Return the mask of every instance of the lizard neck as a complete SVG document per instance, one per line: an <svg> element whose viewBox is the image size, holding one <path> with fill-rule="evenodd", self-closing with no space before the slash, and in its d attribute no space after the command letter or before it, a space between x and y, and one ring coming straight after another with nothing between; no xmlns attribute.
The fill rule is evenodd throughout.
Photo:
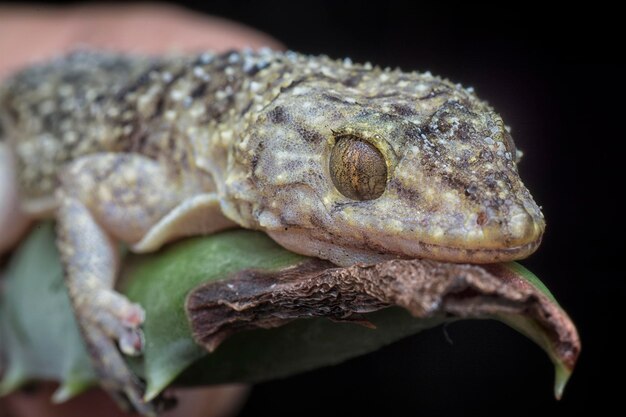
<svg viewBox="0 0 626 417"><path fill-rule="evenodd" d="M247 129L256 122L260 111L280 93L281 88L291 83L296 69L284 53L266 49L258 52L246 51L229 52L219 55L204 54L199 56L190 68L191 81L181 94L187 102L188 108L185 114L189 120L187 130L193 149L197 166L215 176L217 188L224 185L224 178L234 149L246 140Z"/></svg>
<svg viewBox="0 0 626 417"><path fill-rule="evenodd" d="M297 54L285 53L265 49L257 52L247 51L228 52L216 55L208 53L189 58L181 66L180 59L172 59L171 70L161 69L161 77L170 83L163 89L155 114L162 125L177 131L179 139L184 138L195 166L213 177L218 192L223 196L225 177L234 149L246 140L246 133L250 125L255 123L261 110L277 96L285 86L290 85L297 76L298 66L294 64Z"/></svg>
<svg viewBox="0 0 626 417"><path fill-rule="evenodd" d="M257 124L265 108L273 102L283 91L294 86L311 75L312 71L301 63L305 56L294 53L263 50L257 52L231 52L220 55L202 55L190 66L186 81L180 82L182 100L187 106L180 119L185 126L186 134L193 150L195 166L211 175L221 202L223 213L232 220L248 228L258 228L257 220L254 214L258 191L248 179L254 164L254 156L259 150L251 148L250 143L263 146L251 137L251 128Z"/></svg>
<svg viewBox="0 0 626 417"><path fill-rule="evenodd" d="M257 228L257 220L253 214L258 191L252 182L246 180L255 164L254 157L262 143L251 136L252 127L257 126L264 110L285 91L294 88L311 77L329 77L325 72L330 64L330 59L323 56L313 58L291 52L279 52L265 49L257 52L248 51L230 52L215 55L206 53L197 56L166 58L141 79L149 78L150 82L140 87L141 93L133 88L133 105L150 134L159 144L155 147L158 157L172 159L176 167L186 167L187 171L202 177L207 176L212 179L210 188L218 192L224 213L233 220L249 228Z"/></svg>

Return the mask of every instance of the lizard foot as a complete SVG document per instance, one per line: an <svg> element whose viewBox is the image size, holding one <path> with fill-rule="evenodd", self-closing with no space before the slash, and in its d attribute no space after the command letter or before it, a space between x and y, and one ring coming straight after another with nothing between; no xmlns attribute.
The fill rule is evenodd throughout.
<svg viewBox="0 0 626 417"><path fill-rule="evenodd" d="M120 407L128 411L136 411L143 415L151 416L156 415L165 408L166 402L159 398L149 402L144 401L145 386L143 382L130 370L123 355L138 355L142 352L144 344L143 332L140 327L144 320L145 316L144 310L137 304L133 303L124 296L110 289L100 287L92 290L89 296L81 298L75 307L79 324L98 379L102 387L109 392Z"/></svg>
<svg viewBox="0 0 626 417"><path fill-rule="evenodd" d="M102 387L108 391L120 407L128 411L135 411L143 415L154 416L171 406L172 401L160 397L148 402L144 400L145 385L129 368L122 354L137 355L142 352L144 343L143 333L140 327L145 318L145 311L137 304L133 303L124 296L112 290L101 288L91 293L88 302L79 307L81 314L78 314L80 326L97 375Z"/></svg>
<svg viewBox="0 0 626 417"><path fill-rule="evenodd" d="M145 318L145 312L139 305L131 302L124 296L112 290L102 288L93 293L89 299L90 302L83 304L80 309L81 315L84 319L85 325L91 328L98 328L111 339L117 341L120 349L124 354L132 356L138 355L143 351L144 341L143 333L140 327Z"/></svg>

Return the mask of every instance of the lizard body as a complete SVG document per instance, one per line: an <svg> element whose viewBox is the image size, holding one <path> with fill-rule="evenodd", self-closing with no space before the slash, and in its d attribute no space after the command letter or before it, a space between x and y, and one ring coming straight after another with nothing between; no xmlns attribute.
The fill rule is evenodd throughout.
<svg viewBox="0 0 626 417"><path fill-rule="evenodd" d="M98 368L114 388L121 387L140 410L143 405L132 379L111 342L116 339L125 353L140 351L142 310L112 290L117 272L115 242L123 241L138 253L154 250L172 239L237 226L263 230L284 247L296 252L328 259L339 265L378 261L392 257L422 257L454 262L497 262L525 258L538 247L545 225L541 212L517 174L515 146L501 118L470 90L426 73L409 73L317 57L265 50L154 58L124 56L99 52L80 52L21 72L0 87L0 122L18 163L18 174L25 210L35 216L54 215L59 223L59 246L66 269L69 292L88 344L118 365Z"/></svg>

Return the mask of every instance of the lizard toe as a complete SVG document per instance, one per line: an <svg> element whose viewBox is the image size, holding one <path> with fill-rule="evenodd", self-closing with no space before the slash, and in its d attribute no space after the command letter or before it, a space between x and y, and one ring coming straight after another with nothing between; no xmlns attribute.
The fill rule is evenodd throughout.
<svg viewBox="0 0 626 417"><path fill-rule="evenodd" d="M118 345L121 351L125 354L129 356L137 356L141 354L143 350L145 343L143 332L139 329L125 329L127 331L118 338Z"/></svg>
<svg viewBox="0 0 626 417"><path fill-rule="evenodd" d="M144 319L145 315L142 308L127 301L128 305L124 308L120 309L113 309L109 307L99 306L93 306L85 318L88 326L98 329L108 336L112 341L116 341L121 352L130 356L137 356L142 353L145 342L143 332L140 327Z"/></svg>

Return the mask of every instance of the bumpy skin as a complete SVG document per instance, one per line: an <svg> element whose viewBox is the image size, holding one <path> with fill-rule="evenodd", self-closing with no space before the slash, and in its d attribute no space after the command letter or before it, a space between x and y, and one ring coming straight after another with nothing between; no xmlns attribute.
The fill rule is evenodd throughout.
<svg viewBox="0 0 626 417"><path fill-rule="evenodd" d="M498 262L526 257L538 247L545 225L541 212L517 175L515 146L501 118L471 91L429 74L407 73L320 57L268 51L148 58L82 51L18 74L0 89L0 115L3 131L18 160L18 174L25 210L37 216L54 215L59 223L59 247L64 261L70 294L95 362L112 389L122 389L138 409L147 413L150 407L142 403L140 390L110 341L117 340L125 353L140 351L142 310L112 290L117 272L116 241L126 242L136 251L150 251L178 237L212 232L237 225L264 231L289 250L330 260L341 265L400 257L422 257L455 262ZM359 183L366 191L342 194L336 184L338 171L348 187ZM347 150L341 157L330 158L339 149Z"/></svg>

